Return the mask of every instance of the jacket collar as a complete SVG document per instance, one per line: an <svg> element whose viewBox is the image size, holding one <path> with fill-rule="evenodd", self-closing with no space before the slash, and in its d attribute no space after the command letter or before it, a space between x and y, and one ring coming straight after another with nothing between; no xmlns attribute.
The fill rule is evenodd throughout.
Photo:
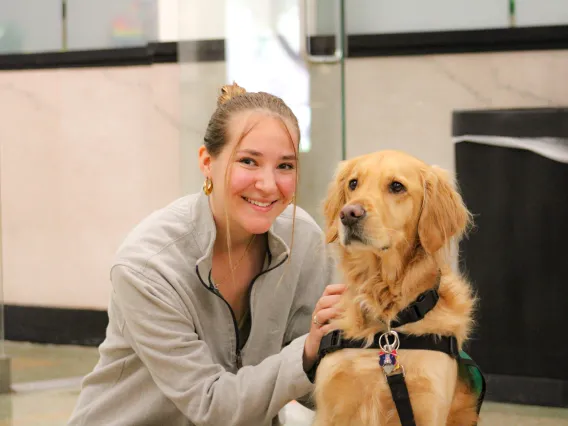
<svg viewBox="0 0 568 426"><path fill-rule="evenodd" d="M195 227L195 236L202 255L198 259L196 264L199 268L200 263L205 262L209 267L211 264L212 252L216 236L216 228L208 197L203 192L199 192L195 206L195 210L190 215ZM277 263L281 262L285 257L289 256L289 247L284 240L275 230L275 224L273 223L268 231L268 245L273 261ZM279 220L278 217L275 222Z"/></svg>

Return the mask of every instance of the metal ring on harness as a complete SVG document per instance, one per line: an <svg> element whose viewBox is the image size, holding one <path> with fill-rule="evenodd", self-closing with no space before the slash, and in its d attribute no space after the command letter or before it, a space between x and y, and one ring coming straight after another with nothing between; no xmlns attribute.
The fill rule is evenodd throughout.
<svg viewBox="0 0 568 426"><path fill-rule="evenodd" d="M378 343L381 350L387 353L391 353L393 351L398 349L400 344L400 340L397 332L393 330L389 330L381 335L379 338ZM389 339L390 336L393 336L393 340L392 345ZM383 338L386 344L383 346Z"/></svg>

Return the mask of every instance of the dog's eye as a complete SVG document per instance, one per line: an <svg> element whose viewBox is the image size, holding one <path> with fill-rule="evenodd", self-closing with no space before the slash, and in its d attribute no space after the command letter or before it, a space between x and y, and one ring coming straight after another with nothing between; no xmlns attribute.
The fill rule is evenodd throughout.
<svg viewBox="0 0 568 426"><path fill-rule="evenodd" d="M349 181L349 187L351 190L355 190L357 186L358 182L358 180L357 179L353 179Z"/></svg>
<svg viewBox="0 0 568 426"><path fill-rule="evenodd" d="M397 181L393 181L389 186L389 191L392 193L397 194L402 192L406 189L404 185L401 183Z"/></svg>

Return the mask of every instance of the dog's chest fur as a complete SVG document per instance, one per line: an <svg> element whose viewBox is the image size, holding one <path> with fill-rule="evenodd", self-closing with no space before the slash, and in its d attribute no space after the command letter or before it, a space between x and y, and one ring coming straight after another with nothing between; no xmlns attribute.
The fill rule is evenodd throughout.
<svg viewBox="0 0 568 426"><path fill-rule="evenodd" d="M344 349L328 355L321 361L316 378L316 401L325 401L328 411L338 418L334 425L378 425L383 426L400 425L391 392L379 362L379 351L375 349ZM431 270L422 280L412 277L413 294L405 294L403 282L394 287L375 276L362 281L344 296L344 312L337 321L338 328L342 329L346 338L361 338L372 339L376 333L387 331L385 322L395 319L398 312L418 296L414 294L433 287L433 275ZM421 424L431 424L433 417L447 418L457 385L457 362L445 353L422 350L406 350L400 347L398 360L405 370L405 379L411 399L412 405L417 417L427 416ZM460 347L469 332L473 302L469 287L463 278L447 270L440 278L438 291L440 298L434 308L422 320L397 328L403 334L432 334L456 336ZM385 312L383 306L391 307L391 312ZM351 417L341 418L348 413Z"/></svg>
<svg viewBox="0 0 568 426"><path fill-rule="evenodd" d="M358 413L351 418L342 419L343 423L338 422L335 424L358 425L379 425L383 426L400 425L391 393L382 370L378 362L378 349L343 349L327 356L323 359L317 373L318 386L316 390L318 401L325 401L339 417L344 413ZM446 401L445 414L449 411L451 398L456 385L457 373L456 361L445 354L433 351L413 350L400 350L398 360L405 369L405 378L413 406L417 412L424 411L419 405L423 404L421 396L426 395L439 401Z"/></svg>

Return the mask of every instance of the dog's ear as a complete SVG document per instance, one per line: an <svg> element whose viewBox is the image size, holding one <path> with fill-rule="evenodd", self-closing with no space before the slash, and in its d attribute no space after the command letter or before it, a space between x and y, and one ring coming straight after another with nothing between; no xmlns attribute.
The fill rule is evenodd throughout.
<svg viewBox="0 0 568 426"><path fill-rule="evenodd" d="M460 238L471 223L471 213L467 210L461 197L450 180L447 172L433 165L424 172L424 197L423 206L418 226L418 233L421 244L427 253L432 254L436 252L446 245L452 237Z"/></svg>
<svg viewBox="0 0 568 426"><path fill-rule="evenodd" d="M340 210L346 204L345 187L345 182L351 169L348 161L341 161L336 170L334 180L329 184L327 196L324 202L324 214L326 230L325 229L326 243L330 243L334 241L338 238L338 227L337 220Z"/></svg>

